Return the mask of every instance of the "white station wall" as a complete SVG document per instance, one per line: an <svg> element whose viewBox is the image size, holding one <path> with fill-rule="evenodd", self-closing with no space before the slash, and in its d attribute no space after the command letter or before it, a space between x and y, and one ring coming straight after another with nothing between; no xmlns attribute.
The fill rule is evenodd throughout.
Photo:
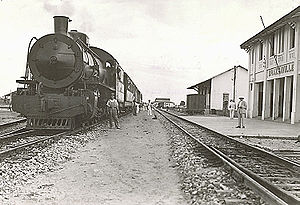
<svg viewBox="0 0 300 205"><path fill-rule="evenodd" d="M229 100L233 99L234 85L234 69L232 69L228 71L213 78L212 77L211 86L211 105L210 109L222 110L223 108L223 94L228 92L229 96ZM238 67L237 67L236 71L235 102L237 103L239 100L239 96L243 96L244 97L246 102L247 102L248 94L248 73L244 68Z"/></svg>
<svg viewBox="0 0 300 205"><path fill-rule="evenodd" d="M224 73L213 78L212 77L211 86L211 109L222 110L223 108L223 93L228 93L229 95L229 99L233 98L232 97L233 81L233 70L231 70L229 71Z"/></svg>

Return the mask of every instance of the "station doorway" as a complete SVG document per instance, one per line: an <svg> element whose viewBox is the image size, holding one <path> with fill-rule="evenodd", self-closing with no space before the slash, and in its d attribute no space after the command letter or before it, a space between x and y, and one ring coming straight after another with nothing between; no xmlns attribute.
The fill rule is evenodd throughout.
<svg viewBox="0 0 300 205"><path fill-rule="evenodd" d="M283 111L284 113L283 108L284 92L284 78L280 78L279 81L279 100L278 105L279 103L278 110L278 117L281 117L282 119L283 115Z"/></svg>
<svg viewBox="0 0 300 205"><path fill-rule="evenodd" d="M263 82L259 83L258 84L258 116L262 116L263 102Z"/></svg>
<svg viewBox="0 0 300 205"><path fill-rule="evenodd" d="M270 83L270 104L269 102L270 107L269 105L269 110L270 116L273 116L273 97L274 85L274 81L273 79Z"/></svg>
<svg viewBox="0 0 300 205"><path fill-rule="evenodd" d="M291 85L290 94L290 98L289 113L289 118L291 118L292 106L293 102L292 104L293 94L293 81L294 79L292 75L291 77L289 77L291 80Z"/></svg>

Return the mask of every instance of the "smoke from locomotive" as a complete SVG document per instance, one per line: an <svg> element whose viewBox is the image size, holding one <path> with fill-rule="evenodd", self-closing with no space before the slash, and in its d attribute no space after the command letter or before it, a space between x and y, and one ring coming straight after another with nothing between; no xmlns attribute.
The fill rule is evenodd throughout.
<svg viewBox="0 0 300 205"><path fill-rule="evenodd" d="M95 47L89 45L89 37L85 34L74 30L68 31L68 23L70 19L64 16L54 16L54 33L46 35L37 40L30 49L31 42L37 38L32 38L29 44L30 50L27 57L27 65L24 78L16 81L24 86L18 88L12 97L12 106L13 110L22 114L27 118L27 127L33 129L72 129L84 122L102 118L105 114L105 104L112 92L114 92L122 110L130 109L134 99L138 102L142 102L142 95L128 75L124 71L115 58L105 50Z"/></svg>

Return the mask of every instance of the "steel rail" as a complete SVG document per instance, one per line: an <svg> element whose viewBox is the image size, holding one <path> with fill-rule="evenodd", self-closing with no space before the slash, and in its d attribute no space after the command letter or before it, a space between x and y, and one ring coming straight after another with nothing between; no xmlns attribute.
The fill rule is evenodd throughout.
<svg viewBox="0 0 300 205"><path fill-rule="evenodd" d="M64 132L53 135L51 136L41 138L43 139L33 140L29 142L25 143L24 143L14 147L1 152L0 153L0 158L4 158L2 157L14 151L20 150L24 148L28 147L32 145L38 144L38 143L42 142L59 137L62 135L67 135L69 131L65 132Z"/></svg>
<svg viewBox="0 0 300 205"><path fill-rule="evenodd" d="M3 124L0 124L0 128L2 128L16 124L26 122L26 119L19 119L21 120L17 120Z"/></svg>
<svg viewBox="0 0 300 205"><path fill-rule="evenodd" d="M0 152L0 161L6 155L7 155L12 152L23 149L30 146L40 143L45 141L62 137L67 135L79 133L79 132L94 128L95 127L102 123L106 122L107 120L108 119L104 119L98 122L84 127L80 127L74 130L70 130L56 134L46 137L41 138L43 139L33 140L29 142L25 143L24 143L12 148ZM119 116L124 116L128 114L129 113L124 113ZM28 134L31 131L33 132L37 130L29 130L28 130ZM27 133L25 130L24 133L21 134L23 134ZM17 133L17 135L20 135L20 133Z"/></svg>
<svg viewBox="0 0 300 205"><path fill-rule="evenodd" d="M275 155L260 148L259 148L239 142L240 141L233 140L226 136L219 133L219 134L216 135L223 138L222 139L228 140L245 147L245 151L247 151L247 149L254 151L254 152L253 154L260 157L260 160L267 158L268 159L267 163L271 162L272 164L271 160L272 160L276 163L275 166L280 167L277 165L281 164L285 167L287 167L290 171L291 172L286 174L289 174L293 173L295 175L300 179L299 171L300 165L297 163ZM292 202L297 201L295 204L299 203L300 199L297 195L299 191L286 191L284 190L279 186L278 185L274 186L275 183L269 182L270 180L268 176L264 176L264 178L260 177L259 179L261 183L268 187L275 193L279 195L286 200L291 202L291 205L295 203ZM238 158L239 163L241 163L244 165L240 167L247 167L247 165L244 161L248 158L239 159L239 157L233 156L230 158ZM298 183L293 185L297 189L300 185L297 180L293 180ZM198 126L200 125L196 123L192 123L194 124L198 127L205 129L205 127L203 126ZM177 118L179 118L178 116L171 113L168 113ZM249 155L245 154L245 157L255 157L253 156ZM189 120L185 120L186 122L190 124L191 123ZM248 165L249 169L254 169ZM255 152L259 152L258 156ZM271 166L267 167L264 168L266 168L273 167ZM286 178L286 182L288 180L287 176ZM236 154L242 154L240 153L242 152L238 153ZM264 175L264 174L259 173L259 174ZM290 187L286 187L288 188L292 187L291 185ZM226 151L226 149L222 151ZM264 158L261 156L265 156ZM265 166L264 163L263 166ZM254 164L253 167L255 167Z"/></svg>
<svg viewBox="0 0 300 205"><path fill-rule="evenodd" d="M209 128L192 121L186 119L182 117L166 111L163 111L186 122L194 125L200 128L208 131L212 133L227 139L233 142L249 148L260 152L261 154L265 154L272 159L278 161L286 166L290 169L293 170L297 170L300 174L300 164L287 159L280 156L273 154L275 153L270 152L258 147L255 147L251 145L241 142L237 140L232 137L228 136Z"/></svg>
<svg viewBox="0 0 300 205"><path fill-rule="evenodd" d="M208 150L220 159L227 165L244 180L244 183L263 198L267 203L274 204L299 204L300 202L298 198L293 196L281 189L275 186L253 172L245 168L233 160L217 149L211 146L207 145L203 143L198 139L175 122L165 115L160 111L156 109L160 114L186 134L200 145ZM180 119L180 117L170 113L168 113ZM186 121L190 123L191 122L183 118L182 120ZM213 133L217 133L214 130ZM204 129L202 125L202 129ZM195 125L199 126L198 124ZM207 130L211 131L210 129ZM253 147L256 149L258 148ZM220 135L220 133L217 134Z"/></svg>
<svg viewBox="0 0 300 205"><path fill-rule="evenodd" d="M4 137L8 135L11 135L21 132L25 131L26 129L27 128L23 127L22 128L8 132L0 135L0 140L3 136Z"/></svg>
<svg viewBox="0 0 300 205"><path fill-rule="evenodd" d="M36 131L34 130L27 130L23 128L21 128L21 129L7 133L0 136L0 141L2 141L13 138L23 135L28 134L30 134Z"/></svg>

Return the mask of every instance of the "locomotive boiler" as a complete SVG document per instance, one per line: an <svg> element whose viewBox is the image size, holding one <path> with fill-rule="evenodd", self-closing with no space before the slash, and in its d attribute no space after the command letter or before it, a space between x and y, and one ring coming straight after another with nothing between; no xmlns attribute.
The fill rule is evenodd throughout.
<svg viewBox="0 0 300 205"><path fill-rule="evenodd" d="M54 33L46 35L36 40L28 52L26 69L24 78L16 81L23 87L19 87L12 97L12 106L13 110L20 113L27 118L27 127L31 129L73 129L83 123L93 121L102 118L105 114L105 105L111 93L114 92L120 106L121 110L130 109L133 101L142 102L142 95L131 79L111 54L102 49L95 47L89 45L89 39L87 35L81 32L74 30L68 31L68 23L70 19L64 16L54 16Z"/></svg>

